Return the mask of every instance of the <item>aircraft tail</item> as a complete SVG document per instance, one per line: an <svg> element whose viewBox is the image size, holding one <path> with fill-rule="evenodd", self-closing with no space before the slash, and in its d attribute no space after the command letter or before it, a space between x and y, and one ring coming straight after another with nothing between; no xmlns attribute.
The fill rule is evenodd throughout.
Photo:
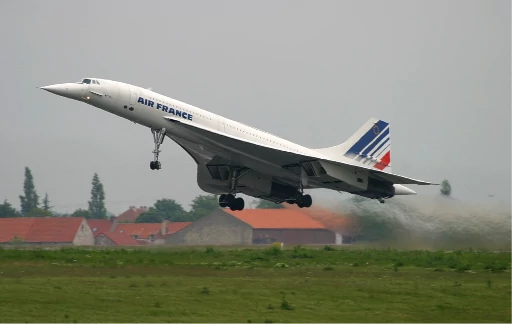
<svg viewBox="0 0 512 324"><path fill-rule="evenodd" d="M341 144L327 148L317 149L315 150L338 161L341 157L352 159L364 165L373 167L381 171L391 172L391 152L390 130L389 123L375 118L371 118L363 124L348 140Z"/></svg>

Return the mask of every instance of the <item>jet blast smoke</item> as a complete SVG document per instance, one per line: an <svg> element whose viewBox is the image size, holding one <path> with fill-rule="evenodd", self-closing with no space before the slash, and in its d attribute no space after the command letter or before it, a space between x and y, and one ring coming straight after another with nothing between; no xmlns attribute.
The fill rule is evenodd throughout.
<svg viewBox="0 0 512 324"><path fill-rule="evenodd" d="M441 196L418 196L393 197L382 204L377 201L355 196L335 203L329 202L323 202L321 197L313 198L322 209L327 209L342 220L345 227L341 230L354 236L358 241L370 242L374 245L404 249L452 249L467 248L511 251L511 213L510 206L503 204L484 204L463 202L449 197ZM308 214L317 219L315 209L311 208Z"/></svg>

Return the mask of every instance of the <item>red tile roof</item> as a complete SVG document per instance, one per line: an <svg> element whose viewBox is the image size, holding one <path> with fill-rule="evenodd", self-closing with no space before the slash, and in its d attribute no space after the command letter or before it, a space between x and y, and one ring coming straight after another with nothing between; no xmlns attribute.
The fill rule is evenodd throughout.
<svg viewBox="0 0 512 324"><path fill-rule="evenodd" d="M117 245L127 246L140 245L139 241L135 240L130 236L122 233L114 232L102 232L104 233L100 233L100 235L104 235L112 241Z"/></svg>
<svg viewBox="0 0 512 324"><path fill-rule="evenodd" d="M47 243L52 242L56 243L73 242L74 239L84 218L78 217L35 217L31 218L27 217L22 217L18 218L0 218L0 242L4 243L12 240L15 235L19 237L25 242L36 243L43 242Z"/></svg>
<svg viewBox="0 0 512 324"><path fill-rule="evenodd" d="M331 231L337 232L345 234L352 234L358 231L360 227L355 220L351 219L344 215L338 212L332 211L331 210L316 206L301 209L295 205L288 204L284 204L285 208L297 211L307 215L313 219L318 221Z"/></svg>
<svg viewBox="0 0 512 324"><path fill-rule="evenodd" d="M233 216L246 223L254 229L327 229L321 223L302 213L291 209L245 209L241 211L232 211L227 208L224 211Z"/></svg>
<svg viewBox="0 0 512 324"><path fill-rule="evenodd" d="M171 222L167 224L167 234L173 234L181 230L191 224L193 223L191 222Z"/></svg>
<svg viewBox="0 0 512 324"><path fill-rule="evenodd" d="M150 235L154 234L155 235L159 233L161 229L161 223L134 223L132 224L118 224L114 232L132 236L133 235L138 235L138 238L143 239L148 239Z"/></svg>
<svg viewBox="0 0 512 324"><path fill-rule="evenodd" d="M138 235L138 238L143 239L149 239L149 235L154 235L159 237L159 234L161 234L162 223L138 223L128 224L118 224L114 232L119 233L123 233L129 235ZM168 222L166 225L166 235L174 233L182 229L191 224L191 222Z"/></svg>
<svg viewBox="0 0 512 324"><path fill-rule="evenodd" d="M135 223L135 221L140 215L148 210L148 208L144 206L138 208L134 206L130 206L130 208L126 211L121 214L117 217L117 221L120 222L124 222Z"/></svg>
<svg viewBox="0 0 512 324"><path fill-rule="evenodd" d="M90 219L88 219L87 222L92 231L95 238L102 233L107 232L109 232L111 227L112 223L110 220Z"/></svg>

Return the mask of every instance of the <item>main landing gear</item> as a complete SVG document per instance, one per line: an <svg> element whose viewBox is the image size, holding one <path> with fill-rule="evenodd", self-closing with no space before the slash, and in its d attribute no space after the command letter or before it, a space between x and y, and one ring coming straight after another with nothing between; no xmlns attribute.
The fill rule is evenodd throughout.
<svg viewBox="0 0 512 324"><path fill-rule="evenodd" d="M299 180L299 190L297 194L293 200L287 202L294 204L292 203L296 203L299 208L304 208L304 207L308 208L311 207L312 203L312 199L310 195L308 194L304 194L304 189L303 189L305 182L302 176ZM302 174L302 170L301 168L301 172Z"/></svg>
<svg viewBox="0 0 512 324"><path fill-rule="evenodd" d="M150 169L153 170L157 170L161 169L161 164L158 160L159 153L161 152L159 149L164 140L166 132L166 128L158 129L153 129L152 127L151 131L153 134L155 149L153 150L154 156L154 161L150 161Z"/></svg>
<svg viewBox="0 0 512 324"><path fill-rule="evenodd" d="M221 194L219 198L219 206L223 208L228 207L233 211L237 210L240 211L244 209L244 205L245 205L243 198L239 197L236 198L234 194L228 193L230 194Z"/></svg>
<svg viewBox="0 0 512 324"><path fill-rule="evenodd" d="M295 202L299 208L304 208L304 207L308 208L311 207L312 203L312 199L310 195L308 194L299 193L296 199L295 198Z"/></svg>
<svg viewBox="0 0 512 324"><path fill-rule="evenodd" d="M300 208L304 208L304 207L308 208L311 207L312 203L312 198L309 194L305 194L304 195L302 186L300 186L300 189L296 196L292 199L286 201L290 204L296 204Z"/></svg>
<svg viewBox="0 0 512 324"><path fill-rule="evenodd" d="M236 189L238 180L250 170L248 170L240 176L240 169L237 168L232 170L231 181L231 186L230 193L226 194L221 194L219 197L219 204L221 208L229 207L233 211L237 210L240 211L244 209L245 204L244 199L240 197L236 197Z"/></svg>

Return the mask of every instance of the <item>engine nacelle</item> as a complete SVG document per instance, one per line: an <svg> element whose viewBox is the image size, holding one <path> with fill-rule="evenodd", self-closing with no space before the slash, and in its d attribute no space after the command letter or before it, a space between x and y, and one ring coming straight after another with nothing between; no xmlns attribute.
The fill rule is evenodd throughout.
<svg viewBox="0 0 512 324"><path fill-rule="evenodd" d="M292 198L296 196L298 192L297 188L287 185L283 184L273 181L271 185L270 196L275 199L284 200L286 200Z"/></svg>
<svg viewBox="0 0 512 324"><path fill-rule="evenodd" d="M392 183L386 182L371 178L368 178L368 186L366 191L357 192L358 195L369 198L373 199L378 198L392 198L395 194L395 188Z"/></svg>

